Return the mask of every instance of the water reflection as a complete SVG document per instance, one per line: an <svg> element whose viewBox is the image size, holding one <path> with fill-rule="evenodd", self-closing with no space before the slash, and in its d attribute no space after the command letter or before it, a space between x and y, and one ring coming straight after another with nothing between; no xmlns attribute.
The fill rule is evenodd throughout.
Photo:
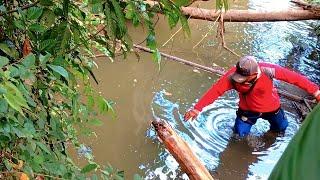
<svg viewBox="0 0 320 180"><path fill-rule="evenodd" d="M311 78L310 79L319 84L320 82L320 72L319 41L314 31L315 24L317 24L317 21L298 21L294 22L274 22L270 23L266 22L252 23L248 23L248 27L244 31L247 36L253 39L250 54L253 54L265 61L279 64L285 67L291 68ZM280 1L275 0L261 1L254 0L249 2L249 9L262 10L276 10L287 9L293 6L288 0Z"/></svg>
<svg viewBox="0 0 320 180"><path fill-rule="evenodd" d="M266 178L299 126L296 122L297 117L293 114L286 112L289 122L289 126L284 136L279 137L268 134L269 125L267 121L259 120L252 129L250 139L238 141L232 139L232 132L238 100L236 93L232 92L226 94L213 104L205 109L196 121L190 123L181 121L183 114L219 77L212 74L194 71L189 67L176 63L163 60L161 72L157 72L157 66L152 62L150 54L140 53L141 61L137 61L135 55L129 55L128 61L116 61L112 63L102 59L98 61L100 67L97 71L97 77L101 78L99 90L116 102L117 120L112 120L108 117L103 117L105 125L97 130L99 140L90 139L90 145L94 154L101 163L109 162L114 166L125 171L126 179L131 179L135 173L139 173L147 179L188 179L173 158L158 141L154 131L149 128L149 120L154 116L167 120L182 138L186 140L213 175L221 179L251 179ZM319 51L320 46L319 41L311 30L313 21L301 22L251 23L226 23L226 30L225 39L228 46L237 53L242 55L247 54L255 55L262 60L271 62L292 68L306 75L316 82L320 84ZM215 29L197 48L192 49L209 29L214 29L212 22L190 20L192 36L188 39L178 35L166 47L160 48L167 53L209 66L216 64L226 68L232 66L238 58L222 48L215 37ZM286 1L265 1L256 0L252 1L239 1L230 4L237 9L271 9L289 6ZM159 32L159 44L165 43L175 30L169 32L167 22L161 19L156 28ZM133 42L141 42L145 37L145 31L133 29L134 38L142 38Z"/></svg>
<svg viewBox="0 0 320 180"><path fill-rule="evenodd" d="M182 121L182 114L189 107L178 99L168 98L165 90L160 90L155 92L151 107L154 116L167 120L176 131L191 147L199 158L216 178L223 179L267 179L273 168L290 140L299 128L296 115L286 111L289 123L289 125L284 135L280 136L269 132L269 125L268 121L259 119L256 124L252 127L250 135L244 140L237 140L233 139L232 127L233 127L238 100L237 96L235 92L230 92L221 97L213 104L205 108L195 122L186 122ZM261 60L278 64L288 67L308 76L313 82L320 83L319 52L318 38L312 31L312 25L315 21L304 21L302 22L284 22L262 23L248 23L239 30L244 32L242 41L234 43L230 45L234 49L241 50L243 48L248 50L247 54L251 54L260 58ZM146 175L146 179L152 179L157 178L161 179L174 178L183 179L188 178L180 170L173 158L167 151L163 150L156 161L163 162L163 164L151 165L148 169ZM255 0L248 3L248 9L271 10L275 10L286 9L290 7L289 1L259 1ZM149 129L148 136L156 141L156 136L153 130ZM162 84L163 89L172 86L167 84ZM207 46L211 46L210 39Z"/></svg>
<svg viewBox="0 0 320 180"><path fill-rule="evenodd" d="M281 155L288 142L295 133L299 127L293 114L286 112L289 122L289 126L284 135L280 137L267 131L269 128L269 122L261 119L252 128L250 135L244 140L240 140L232 139L232 129L234 122L237 105L237 97L234 92L228 93L219 99L213 104L204 109L196 121L190 122L186 122L182 121L182 116L179 112L179 104L168 100L163 90L154 94L152 106L154 116L167 120L176 132L180 136L189 144L199 158L211 172L216 177L226 179L237 177L244 180L247 176L250 178L266 178L270 173L273 167ZM178 178L185 178L184 174L181 174L177 163L167 151L164 151L159 157L164 164L158 165L149 168L146 178L151 179L156 177L160 179L167 179L168 175ZM156 134L151 128L148 133L149 137L156 139Z"/></svg>

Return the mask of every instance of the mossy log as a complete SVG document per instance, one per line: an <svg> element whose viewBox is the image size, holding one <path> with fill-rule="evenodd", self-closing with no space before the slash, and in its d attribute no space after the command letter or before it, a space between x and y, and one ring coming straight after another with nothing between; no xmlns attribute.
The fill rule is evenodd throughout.
<svg viewBox="0 0 320 180"><path fill-rule="evenodd" d="M173 156L179 164L182 170L187 174L190 179L191 180L213 180L213 178L209 172L199 159L196 156L187 143L180 137L177 134L167 122L163 120L153 120L152 123L159 137L165 146L166 148Z"/></svg>

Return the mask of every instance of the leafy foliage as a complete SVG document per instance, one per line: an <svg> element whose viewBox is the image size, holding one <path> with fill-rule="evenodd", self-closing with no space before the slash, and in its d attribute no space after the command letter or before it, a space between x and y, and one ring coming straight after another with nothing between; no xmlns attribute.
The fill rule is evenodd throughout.
<svg viewBox="0 0 320 180"><path fill-rule="evenodd" d="M319 159L320 147L319 143L317 143L320 135L319 131L320 121L319 123L320 111L320 104L318 104L306 118L303 123L301 127L297 133L290 142L279 160L273 170L269 178L271 180L279 179L284 180L298 180L303 179L314 180L319 179L320 172L319 171L320 163Z"/></svg>
<svg viewBox="0 0 320 180"><path fill-rule="evenodd" d="M228 0L216 0L216 9L220 9L218 10L223 9L226 11L230 8L229 7Z"/></svg>
<svg viewBox="0 0 320 180"><path fill-rule="evenodd" d="M95 163L92 155L87 155L88 164L82 168L75 165L69 156L66 147L70 146L81 147L77 137L82 133L88 135L93 133L86 125L101 125L102 121L96 118L97 113L113 112L111 101L107 100L94 90L91 85L89 76L96 80L92 71L95 64L93 57L96 51L100 51L112 60L116 53L126 54L132 48L132 42L128 33L127 26L128 20L135 26L143 25L147 28L146 45L154 51L154 59L160 64L160 54L156 47L155 22L155 12L162 11L168 19L169 26L174 27L180 21L186 32L190 34L186 18L181 14L179 5L175 4L168 0L160 0L158 6L151 6L143 1L137 0L122 1L112 0L87 0L83 1L57 0L40 0L34 1L22 0L0 1L0 165L1 177L10 176L28 176L32 178L42 178L85 179L90 174L91 178L116 179L123 179L123 172L113 169L110 165L104 166ZM139 179L139 175L133 178Z"/></svg>

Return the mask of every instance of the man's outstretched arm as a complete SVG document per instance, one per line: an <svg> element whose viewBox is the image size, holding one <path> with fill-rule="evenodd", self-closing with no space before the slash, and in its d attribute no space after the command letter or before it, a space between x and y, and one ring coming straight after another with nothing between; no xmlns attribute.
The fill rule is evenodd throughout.
<svg viewBox="0 0 320 180"><path fill-rule="evenodd" d="M224 94L224 92L228 91L229 90L233 88L232 84L229 79L229 77L235 70L235 68L232 68L224 75L214 84L211 87L200 99L193 108L186 112L184 119L187 120L192 119L192 120L196 118L198 114L202 111L203 108L212 103L220 96Z"/></svg>
<svg viewBox="0 0 320 180"><path fill-rule="evenodd" d="M273 64L263 63L263 67L273 78L295 85L304 90L310 94L311 94L316 98L319 103L320 101L320 91L318 85L317 85L309 80L308 78L300 74L278 65Z"/></svg>

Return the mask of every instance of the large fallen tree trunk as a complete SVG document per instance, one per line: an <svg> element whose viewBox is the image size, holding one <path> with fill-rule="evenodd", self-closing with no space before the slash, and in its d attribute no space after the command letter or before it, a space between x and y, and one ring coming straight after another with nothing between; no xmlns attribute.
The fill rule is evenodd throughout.
<svg viewBox="0 0 320 180"><path fill-rule="evenodd" d="M220 11L205 9L193 7L182 7L181 10L183 14L193 19L199 19L203 20L214 21L222 15L225 22L256 22L279 21L287 21L310 20L320 20L320 13L315 13L309 10L301 9L297 9L278 11L267 11L245 10L230 10L221 13Z"/></svg>
<svg viewBox="0 0 320 180"><path fill-rule="evenodd" d="M173 156L179 164L183 171L187 174L190 179L191 180L213 180L213 178L207 169L195 155L191 149L188 145L182 138L178 136L169 124L163 120L153 120L152 123L159 137L165 146L166 148Z"/></svg>
<svg viewBox="0 0 320 180"><path fill-rule="evenodd" d="M224 22L257 22L280 21L288 21L311 20L320 20L320 11L319 13L320 8L317 6L312 6L307 3L303 3L304 7L300 3L304 1L293 0L293 3L298 4L298 9L291 9L275 11L250 10L232 10L232 9L225 11L216 10L212 9L206 9L194 7L181 7L181 12L188 17L192 19L198 19L210 21L215 21L223 16ZM155 1L143 1L152 6L157 6L159 2Z"/></svg>

